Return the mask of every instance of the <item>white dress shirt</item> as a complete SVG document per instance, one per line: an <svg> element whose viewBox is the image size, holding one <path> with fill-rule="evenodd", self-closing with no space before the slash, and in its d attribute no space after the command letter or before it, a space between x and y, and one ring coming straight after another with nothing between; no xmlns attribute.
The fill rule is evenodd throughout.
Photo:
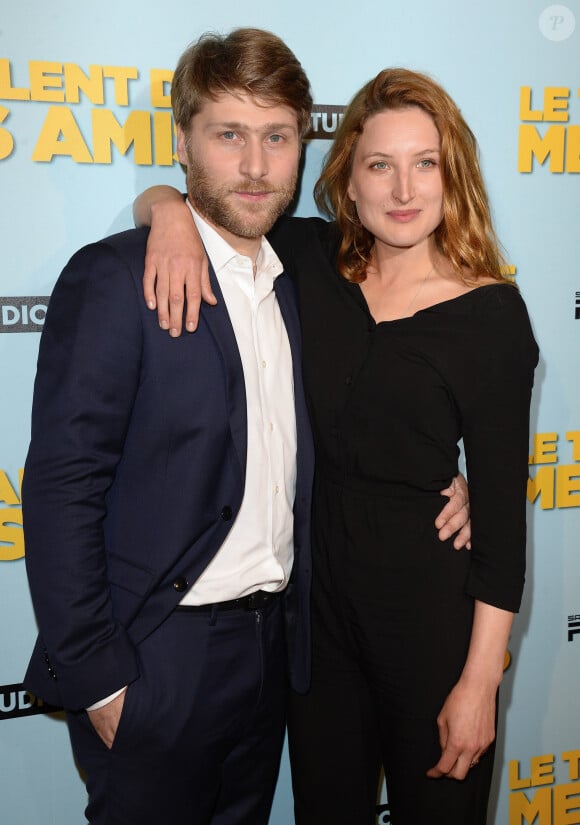
<svg viewBox="0 0 580 825"><path fill-rule="evenodd" d="M190 206L194 219L219 283L233 328L242 362L247 402L247 454L245 488L241 508L226 539L206 569L180 603L193 605L210 604L243 596L259 589L274 591L283 589L288 582L293 560L293 510L296 480L296 431L292 360L288 337L273 287L275 279L284 268L267 240L263 237L256 263L256 275L252 259L239 254L205 221Z"/></svg>

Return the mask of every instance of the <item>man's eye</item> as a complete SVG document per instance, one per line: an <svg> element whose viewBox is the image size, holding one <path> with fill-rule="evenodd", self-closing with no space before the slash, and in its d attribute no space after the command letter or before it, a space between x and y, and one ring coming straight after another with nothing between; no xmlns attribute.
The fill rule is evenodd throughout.
<svg viewBox="0 0 580 825"><path fill-rule="evenodd" d="M222 133L222 137L227 140L233 140L236 136L235 132L231 131L227 131Z"/></svg>
<svg viewBox="0 0 580 825"><path fill-rule="evenodd" d="M278 134L275 134L270 136L269 141L275 143L279 143L283 141L283 136Z"/></svg>

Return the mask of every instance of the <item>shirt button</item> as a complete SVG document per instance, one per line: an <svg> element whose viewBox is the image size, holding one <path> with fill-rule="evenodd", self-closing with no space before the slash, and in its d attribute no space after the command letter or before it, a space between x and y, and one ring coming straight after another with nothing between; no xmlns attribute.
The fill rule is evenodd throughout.
<svg viewBox="0 0 580 825"><path fill-rule="evenodd" d="M261 364L262 368L265 368L266 366L266 361L264 360L262 360Z"/></svg>
<svg viewBox="0 0 580 825"><path fill-rule="evenodd" d="M222 520L227 521L231 520L233 514L232 512L232 508L229 506L224 506L220 512L220 516Z"/></svg>
<svg viewBox="0 0 580 825"><path fill-rule="evenodd" d="M276 495L279 494L279 485L275 485L274 491Z"/></svg>
<svg viewBox="0 0 580 825"><path fill-rule="evenodd" d="M352 384L352 375L351 377L350 375L346 377L345 382L346 385L349 386Z"/></svg>
<svg viewBox="0 0 580 825"><path fill-rule="evenodd" d="M184 577L178 577L173 583L173 587L175 591L179 592L183 592L187 589L188 585L188 580Z"/></svg>

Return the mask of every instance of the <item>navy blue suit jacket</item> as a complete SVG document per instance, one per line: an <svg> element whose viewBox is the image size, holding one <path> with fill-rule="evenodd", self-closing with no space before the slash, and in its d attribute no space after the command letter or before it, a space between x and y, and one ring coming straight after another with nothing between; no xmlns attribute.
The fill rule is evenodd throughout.
<svg viewBox="0 0 580 825"><path fill-rule="evenodd" d="M79 250L62 272L51 298L40 346L32 419L32 438L23 479L23 505L27 571L40 634L24 681L28 689L48 702L73 709L86 707L139 677L138 644L164 621L222 544L238 512L244 492L247 436L245 391L241 361L231 323L213 271L212 286L219 299L217 307L202 305L198 331L173 339L158 327L156 315L145 307L141 285L147 229L124 232ZM295 560L291 581L284 595L290 680L295 690L306 691L309 677L310 516L313 450L301 376L300 331L293 284L284 273L275 280L275 290L292 349L298 442L295 514Z"/></svg>

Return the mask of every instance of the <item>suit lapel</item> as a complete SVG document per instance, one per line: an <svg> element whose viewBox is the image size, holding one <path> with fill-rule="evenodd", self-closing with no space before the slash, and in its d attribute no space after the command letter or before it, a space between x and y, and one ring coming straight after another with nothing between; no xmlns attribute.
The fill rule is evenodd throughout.
<svg viewBox="0 0 580 825"><path fill-rule="evenodd" d="M302 355L300 322L297 306L297 298L294 285L288 274L284 273L276 278L274 285L276 295L287 332L291 349L293 370L295 406L297 431L297 480L296 497L298 501L303 500L303 496L309 495L313 462L313 448L309 417L303 386L302 371Z"/></svg>
<svg viewBox="0 0 580 825"><path fill-rule="evenodd" d="M210 282L218 303L214 306L202 303L200 318L207 326L222 357L226 386L226 395L231 432L237 455L243 484L245 479L247 448L247 405L243 369L238 347L223 295L213 268L210 263ZM299 495L304 479L308 489L312 450L309 419L302 382L301 353L301 332L294 286L288 275L283 273L274 280L274 288L289 340L292 357L297 433L297 495Z"/></svg>
<svg viewBox="0 0 580 825"><path fill-rule="evenodd" d="M218 303L214 307L203 302L200 313L200 321L206 323L209 330L221 355L224 368L226 391L226 399L233 442L237 453L243 484L245 478L247 447L247 405L243 369L238 347L234 332L223 295L213 268L210 262L209 269L211 286Z"/></svg>

